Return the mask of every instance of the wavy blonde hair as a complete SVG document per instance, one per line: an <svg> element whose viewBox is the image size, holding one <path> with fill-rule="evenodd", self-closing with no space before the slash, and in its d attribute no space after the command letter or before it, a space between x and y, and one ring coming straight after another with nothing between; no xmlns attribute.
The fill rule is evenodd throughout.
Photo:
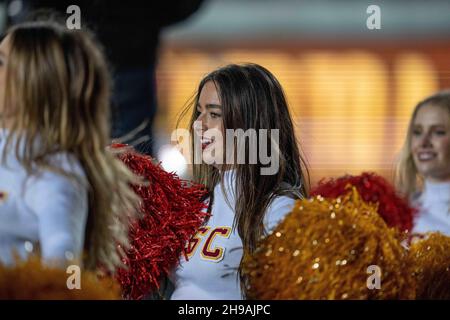
<svg viewBox="0 0 450 320"><path fill-rule="evenodd" d="M101 266L112 272L120 265L124 250L117 250L117 243L124 249L128 246L128 231L129 219L136 211L138 199L130 186L137 179L115 155L106 149L109 142L110 78L104 56L91 34L87 31L69 30L55 22L45 21L25 23L12 27L6 34L10 42L10 50L6 73L5 104L5 114L12 115L7 127L11 133L8 137L3 158L12 146L12 135L17 141L15 151L16 157L31 175L38 169L50 170L80 180L50 162L50 157L61 152L75 156L84 169L88 191L89 207L85 237L85 248L84 267L92 270ZM19 145L23 145L25 149L19 152ZM39 136L39 144L34 143Z"/></svg>
<svg viewBox="0 0 450 320"><path fill-rule="evenodd" d="M411 147L411 142L413 125L418 112L422 107L429 105L437 106L447 111L450 119L450 90L442 90L426 98L417 104L413 112L408 126L406 138L397 163L394 179L397 190L404 196L410 199L414 197L420 190L423 183L423 178L419 173L414 162Z"/></svg>

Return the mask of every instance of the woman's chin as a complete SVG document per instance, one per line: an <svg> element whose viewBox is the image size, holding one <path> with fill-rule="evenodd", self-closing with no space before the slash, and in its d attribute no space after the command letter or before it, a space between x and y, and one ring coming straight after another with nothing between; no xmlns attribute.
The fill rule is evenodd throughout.
<svg viewBox="0 0 450 320"><path fill-rule="evenodd" d="M217 167L221 165L222 164L218 162L217 159L209 154L207 155L203 154L203 162L207 164L207 165L211 165L217 168Z"/></svg>

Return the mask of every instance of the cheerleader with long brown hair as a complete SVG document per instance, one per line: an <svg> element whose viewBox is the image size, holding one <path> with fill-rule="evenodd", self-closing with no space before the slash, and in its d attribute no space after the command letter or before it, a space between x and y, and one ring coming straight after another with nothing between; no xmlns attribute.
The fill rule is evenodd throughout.
<svg viewBox="0 0 450 320"><path fill-rule="evenodd" d="M245 279L239 279L243 253L253 253L258 241L272 230L292 209L296 199L306 197L308 181L305 164L300 154L293 123L282 87L273 74L263 67L255 64L236 65L232 64L214 71L202 79L192 104L191 129L194 180L205 185L209 193L208 203L211 216L200 229L187 248L187 259L183 259L180 266L174 273L172 278L175 288L171 299L239 299L244 296Z"/></svg>

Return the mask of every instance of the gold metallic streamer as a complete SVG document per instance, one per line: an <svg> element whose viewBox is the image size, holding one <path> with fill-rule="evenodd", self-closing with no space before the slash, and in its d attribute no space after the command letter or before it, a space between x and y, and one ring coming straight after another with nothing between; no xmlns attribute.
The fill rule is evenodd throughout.
<svg viewBox="0 0 450 320"><path fill-rule="evenodd" d="M401 245L402 235L397 231L388 227L377 213L377 206L363 202L356 189L352 188L344 198L326 199L320 196L310 199L298 201L294 209L274 231L271 235L262 240L254 255L245 254L244 261L243 275L246 280L246 296L251 299L413 299L415 295L415 284L407 250ZM372 272L368 272L368 266L377 266L381 270L380 289L370 285Z"/></svg>
<svg viewBox="0 0 450 320"><path fill-rule="evenodd" d="M410 258L413 262L414 268L414 272L417 282L417 299L441 299L450 300L450 237L444 235L439 233L429 233L425 239L412 244L410 250Z"/></svg>
<svg viewBox="0 0 450 320"><path fill-rule="evenodd" d="M67 279L72 275L65 269L43 265L38 257L31 257L25 261L19 261L13 266L7 266L0 264L0 300L98 300L111 300L120 299L120 286L113 279L104 277L100 280L97 275L91 272L85 271L81 271L80 278L81 289L74 288L70 289L67 284Z"/></svg>

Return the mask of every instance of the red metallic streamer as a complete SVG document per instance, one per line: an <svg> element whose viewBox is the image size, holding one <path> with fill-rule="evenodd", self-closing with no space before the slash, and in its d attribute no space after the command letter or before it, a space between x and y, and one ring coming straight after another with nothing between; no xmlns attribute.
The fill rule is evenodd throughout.
<svg viewBox="0 0 450 320"><path fill-rule="evenodd" d="M322 179L319 183L311 192L312 196L320 195L326 198L336 198L344 195L349 192L349 185L354 186L365 202L378 203L378 212L380 215L390 227L396 227L402 231L411 230L413 225L413 220L416 210L409 206L407 201L399 196L389 182L382 177L374 173L366 172L356 176L349 175L333 179Z"/></svg>
<svg viewBox="0 0 450 320"><path fill-rule="evenodd" d="M122 287L124 299L142 299L146 295L158 289L160 280L178 265L180 256L184 253L186 244L202 224L207 216L205 203L202 201L207 193L203 186L188 181L182 180L175 174L164 171L159 164L155 166L151 157L143 155L133 150L120 154L119 158L137 175L144 179L145 184L133 186L134 191L140 196L143 217L131 225L129 235L131 247L127 252L127 257L124 262L128 269L118 269L117 278ZM120 148L125 146L115 144L112 148Z"/></svg>

